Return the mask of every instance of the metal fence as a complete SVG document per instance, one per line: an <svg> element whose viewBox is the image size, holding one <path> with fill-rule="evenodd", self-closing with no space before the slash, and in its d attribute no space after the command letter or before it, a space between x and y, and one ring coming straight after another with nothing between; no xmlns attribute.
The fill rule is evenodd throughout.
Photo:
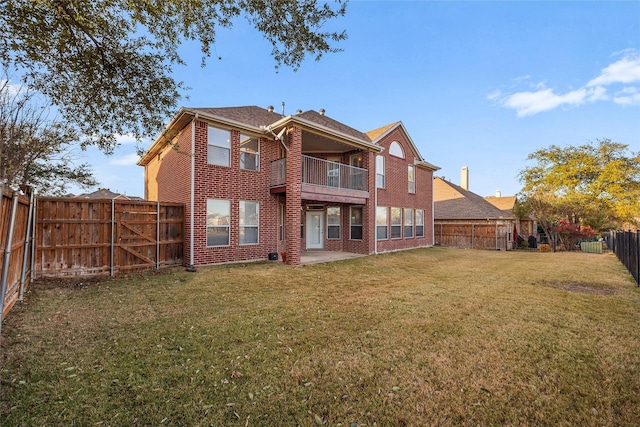
<svg viewBox="0 0 640 427"><path fill-rule="evenodd" d="M631 231L612 231L606 238L607 246L614 252L618 258L631 274L635 281L640 287L640 231L633 232Z"/></svg>

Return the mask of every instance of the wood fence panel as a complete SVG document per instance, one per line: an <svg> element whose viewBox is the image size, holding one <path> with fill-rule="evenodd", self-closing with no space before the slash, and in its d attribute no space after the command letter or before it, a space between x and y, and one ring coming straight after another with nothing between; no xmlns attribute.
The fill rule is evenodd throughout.
<svg viewBox="0 0 640 427"><path fill-rule="evenodd" d="M38 241L36 263L38 273L45 276L78 275L100 275L138 270L145 270L182 263L184 227L184 204L121 200L95 200L64 198L42 198L38 200L37 235Z"/></svg>
<svg viewBox="0 0 640 427"><path fill-rule="evenodd" d="M20 292L24 262L26 261L25 279L22 285L25 290L30 283L31 273L31 251L27 249L26 241L28 225L29 204L30 202L29 196L23 195L18 198L15 224L13 232L13 237L10 248L11 252L9 262L6 287L4 296L4 303L2 313L2 319L20 298ZM5 191L2 195L2 201L0 211L0 277L2 277L2 269L4 265L5 250L7 243L12 205L12 191Z"/></svg>
<svg viewBox="0 0 640 427"><path fill-rule="evenodd" d="M438 223L434 224L435 240L435 244L443 246L473 249L506 249L507 247L508 225L491 223L469 223L456 222L452 223Z"/></svg>

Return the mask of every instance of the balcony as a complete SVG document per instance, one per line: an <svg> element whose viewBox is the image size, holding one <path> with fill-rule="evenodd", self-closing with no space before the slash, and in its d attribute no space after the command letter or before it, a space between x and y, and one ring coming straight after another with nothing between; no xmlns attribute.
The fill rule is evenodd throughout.
<svg viewBox="0 0 640 427"><path fill-rule="evenodd" d="M368 188L368 171L365 169L313 157L302 155L302 198L308 200L340 202L345 203L364 204L369 197ZM271 167L271 193L277 193L286 192L286 158L282 158L272 162Z"/></svg>

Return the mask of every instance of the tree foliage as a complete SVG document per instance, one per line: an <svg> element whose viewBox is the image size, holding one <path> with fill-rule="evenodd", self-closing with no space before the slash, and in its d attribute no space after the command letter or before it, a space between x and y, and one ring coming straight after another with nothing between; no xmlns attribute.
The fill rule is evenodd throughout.
<svg viewBox="0 0 640 427"><path fill-rule="evenodd" d="M97 185L91 170L87 164L74 165L70 148L80 140L75 128L66 123L48 119L48 109L39 105L36 94L25 87L11 85L9 79L0 79L0 180L11 185L28 185L34 187L40 194L58 195L64 192L67 186L72 183L86 187Z"/></svg>
<svg viewBox="0 0 640 427"><path fill-rule="evenodd" d="M76 124L83 135L83 145L96 144L108 153L116 144L115 135L130 134L139 139L154 136L175 109L185 86L172 78L172 66L183 63L178 51L183 41L194 40L201 44L203 66L210 54L219 28L230 28L236 18L246 18L271 44L276 67L283 65L298 68L307 55L319 60L325 53L339 51L330 43L345 40L346 32L323 31L323 26L333 19L345 15L346 0L338 0L334 6L312 0L167 0L145 1L111 0L0 0L0 61L25 73L24 83L47 96L66 121Z"/></svg>
<svg viewBox="0 0 640 427"><path fill-rule="evenodd" d="M529 155L528 159L537 163L521 171L520 180L524 185L522 192L534 214L542 225L547 223L551 232L551 226L566 218L571 224L587 225L597 230L607 230L626 223L638 223L640 208L640 153L628 152L628 146L607 139L578 146L559 147L554 145L546 149L541 149Z"/></svg>
<svg viewBox="0 0 640 427"><path fill-rule="evenodd" d="M566 250L573 250L575 246L580 239L588 239L596 234L592 228L588 226L583 226L572 224L567 220L560 220L554 229L558 234L563 245Z"/></svg>

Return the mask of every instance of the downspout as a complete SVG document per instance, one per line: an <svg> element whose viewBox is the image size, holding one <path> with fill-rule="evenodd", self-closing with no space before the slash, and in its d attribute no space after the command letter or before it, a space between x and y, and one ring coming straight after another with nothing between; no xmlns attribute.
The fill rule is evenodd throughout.
<svg viewBox="0 0 640 427"><path fill-rule="evenodd" d="M432 182L432 210L431 214L432 236L432 246L435 246L435 208L435 204L433 194L433 180ZM442 237L440 240L442 246ZM442 223L441 225L441 231L442 229Z"/></svg>
<svg viewBox="0 0 640 427"><path fill-rule="evenodd" d="M190 185L191 189L190 194L190 243L189 241L190 249L190 255L189 264L186 270L190 272L195 272L194 261L194 221L195 216L194 212L195 204L195 132L196 130L195 123L198 118L198 113L196 113L192 122L191 149L191 181Z"/></svg>
<svg viewBox="0 0 640 427"><path fill-rule="evenodd" d="M377 183L377 157L374 153L374 178L375 176L374 183L375 187L374 188L374 254L377 255L378 253L377 226L377 196L378 192Z"/></svg>

